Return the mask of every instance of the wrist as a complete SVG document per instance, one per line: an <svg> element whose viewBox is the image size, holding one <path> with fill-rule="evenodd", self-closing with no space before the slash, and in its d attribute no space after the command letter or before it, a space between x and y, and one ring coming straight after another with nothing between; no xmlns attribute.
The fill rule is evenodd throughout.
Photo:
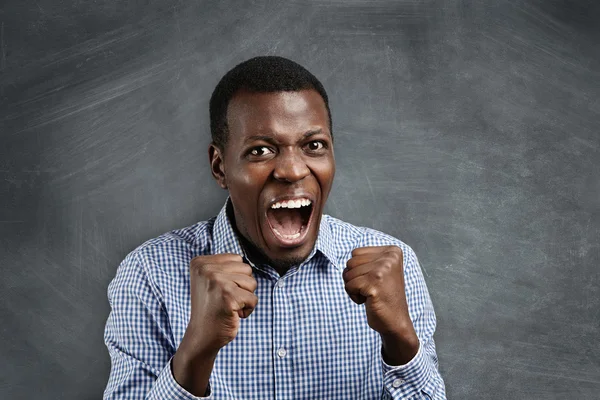
<svg viewBox="0 0 600 400"><path fill-rule="evenodd" d="M215 359L222 346L215 343L212 343L206 340L207 335L192 332L188 329L184 335L177 350L176 354L181 354L181 360L188 364L193 364L197 361L203 362L203 360L212 361Z"/></svg>
<svg viewBox="0 0 600 400"><path fill-rule="evenodd" d="M411 334L411 332L403 334L389 334L381 335L382 343L382 355L383 359L388 365L395 366L405 365L413 359L418 352L420 344L419 339L413 329Z"/></svg>
<svg viewBox="0 0 600 400"><path fill-rule="evenodd" d="M206 396L208 389L210 376L219 350L199 348L188 342L182 341L173 358L171 366L174 379L179 385L190 393L196 396Z"/></svg>

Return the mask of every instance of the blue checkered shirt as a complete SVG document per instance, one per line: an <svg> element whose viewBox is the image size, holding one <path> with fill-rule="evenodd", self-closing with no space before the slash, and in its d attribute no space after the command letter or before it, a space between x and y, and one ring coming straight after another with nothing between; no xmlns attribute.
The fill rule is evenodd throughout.
<svg viewBox="0 0 600 400"><path fill-rule="evenodd" d="M242 319L237 337L218 353L209 382L208 399L446 399L445 387L438 370L438 362L433 338L436 322L433 306L415 254L411 248L397 239L375 230L352 225L323 214L315 247L305 262L281 276L268 265L252 265L257 287L258 305L248 318ZM126 256L108 288L111 311L106 324L104 338L113 364L103 399L198 399L179 386L172 374L171 361L182 339L190 317L190 288L189 267L191 259L200 255L227 253L245 254L230 223L225 205L217 217L182 229L175 230L145 242ZM382 359L380 335L368 326L364 305L356 305L345 292L342 272L356 247L395 245L403 250L406 293L410 316L420 341L419 353L403 366L388 366Z"/></svg>

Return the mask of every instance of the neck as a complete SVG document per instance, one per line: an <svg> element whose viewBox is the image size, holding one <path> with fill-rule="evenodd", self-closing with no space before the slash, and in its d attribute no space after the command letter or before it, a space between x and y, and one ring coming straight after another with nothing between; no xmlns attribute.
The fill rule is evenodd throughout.
<svg viewBox="0 0 600 400"><path fill-rule="evenodd" d="M262 250L256 246L249 240L238 230L232 203L229 199L227 206L227 216L245 254L249 261L256 265L270 265L281 277L293 266L301 263L296 260L291 260L287 262L280 262L273 260L266 256Z"/></svg>

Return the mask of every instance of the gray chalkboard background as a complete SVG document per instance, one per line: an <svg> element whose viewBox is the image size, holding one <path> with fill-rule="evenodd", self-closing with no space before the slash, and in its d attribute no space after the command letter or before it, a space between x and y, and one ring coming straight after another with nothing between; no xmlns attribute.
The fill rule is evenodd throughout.
<svg viewBox="0 0 600 400"><path fill-rule="evenodd" d="M0 11L0 399L100 399L111 365L101 336L109 310L105 289L125 255L148 238L216 215L226 195L210 177L207 160L209 96L222 73L255 54L287 55L307 67L321 79L331 96L338 170L327 213L393 234L413 247L420 259L438 316L438 356L450 399L600 399L600 2L593 0L520 0L256 1L1 0Z"/></svg>

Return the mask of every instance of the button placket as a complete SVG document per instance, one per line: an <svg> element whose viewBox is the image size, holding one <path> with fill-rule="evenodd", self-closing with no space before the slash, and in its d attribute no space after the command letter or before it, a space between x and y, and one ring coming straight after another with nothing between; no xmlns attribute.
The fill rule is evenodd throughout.
<svg viewBox="0 0 600 400"><path fill-rule="evenodd" d="M275 382L275 398L277 399L291 392L292 388L290 386L293 382L291 374L290 343L290 339L292 327L292 313L290 309L291 306L288 300L288 291L284 289L285 283L284 278L280 278L273 286L272 296L273 300L273 342Z"/></svg>

